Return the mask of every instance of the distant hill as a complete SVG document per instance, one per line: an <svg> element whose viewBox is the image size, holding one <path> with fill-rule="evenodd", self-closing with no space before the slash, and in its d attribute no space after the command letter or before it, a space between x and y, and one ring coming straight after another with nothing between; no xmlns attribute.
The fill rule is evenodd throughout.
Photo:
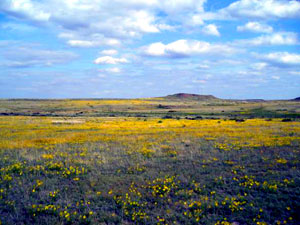
<svg viewBox="0 0 300 225"><path fill-rule="evenodd" d="M262 99L244 99L246 100L242 100L240 101L253 102L266 102L266 100Z"/></svg>
<svg viewBox="0 0 300 225"><path fill-rule="evenodd" d="M180 93L176 93L178 94L169 95L164 98L172 99L176 99L189 100L198 100L203 101L211 100L215 100L219 99L212 95L200 95L196 94Z"/></svg>
<svg viewBox="0 0 300 225"><path fill-rule="evenodd" d="M300 97L298 97L291 100L292 101L300 101Z"/></svg>

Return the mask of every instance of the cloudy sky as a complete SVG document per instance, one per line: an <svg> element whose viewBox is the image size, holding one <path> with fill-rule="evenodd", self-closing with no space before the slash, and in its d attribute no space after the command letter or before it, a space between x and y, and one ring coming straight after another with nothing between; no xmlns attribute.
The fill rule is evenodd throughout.
<svg viewBox="0 0 300 225"><path fill-rule="evenodd" d="M249 98L286 99L300 96L300 1L292 0L52 0L0 0L0 98L122 98L161 96L181 92L204 94L211 94L223 98Z"/></svg>

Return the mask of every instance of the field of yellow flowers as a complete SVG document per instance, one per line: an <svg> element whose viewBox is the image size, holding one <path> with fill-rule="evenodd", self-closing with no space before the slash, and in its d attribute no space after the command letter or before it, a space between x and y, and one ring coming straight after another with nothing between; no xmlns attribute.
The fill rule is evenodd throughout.
<svg viewBox="0 0 300 225"><path fill-rule="evenodd" d="M248 119L239 121L226 119L204 119L200 120L123 117L42 117L2 116L0 122L0 224L162 224L213 224L217 225L270 224L300 224L299 210L300 206L300 120L284 122L280 119Z"/></svg>

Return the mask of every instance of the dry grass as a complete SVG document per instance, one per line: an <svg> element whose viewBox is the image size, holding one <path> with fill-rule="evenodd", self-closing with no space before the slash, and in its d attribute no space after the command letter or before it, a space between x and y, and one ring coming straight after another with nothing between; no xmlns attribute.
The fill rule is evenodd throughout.
<svg viewBox="0 0 300 225"><path fill-rule="evenodd" d="M55 124L81 124L85 123L85 120L71 119L66 119L62 120L52 120L52 123Z"/></svg>

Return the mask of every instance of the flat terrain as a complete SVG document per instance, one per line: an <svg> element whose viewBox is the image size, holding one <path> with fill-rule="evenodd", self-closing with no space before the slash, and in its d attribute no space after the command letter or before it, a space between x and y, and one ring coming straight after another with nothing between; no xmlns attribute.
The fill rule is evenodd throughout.
<svg viewBox="0 0 300 225"><path fill-rule="evenodd" d="M36 116L72 116L81 117L86 116L107 117L118 116L145 117L161 117L166 115L174 117L197 116L202 116L206 118L214 118L223 117L233 118L237 117L250 118L300 118L300 101L274 101L252 100L230 100L203 98L205 99L199 99L191 97L178 97L174 96L157 98L133 99L82 99L78 100L74 99L58 100L20 100L16 99L4 100L0 100L0 115L13 115Z"/></svg>
<svg viewBox="0 0 300 225"><path fill-rule="evenodd" d="M90 100L0 100L0 202L0 224L175 224L299 224L300 194L300 124L299 117L300 103L295 101L235 101L215 99L202 100L193 98L169 98L134 99L126 100L116 99Z"/></svg>

